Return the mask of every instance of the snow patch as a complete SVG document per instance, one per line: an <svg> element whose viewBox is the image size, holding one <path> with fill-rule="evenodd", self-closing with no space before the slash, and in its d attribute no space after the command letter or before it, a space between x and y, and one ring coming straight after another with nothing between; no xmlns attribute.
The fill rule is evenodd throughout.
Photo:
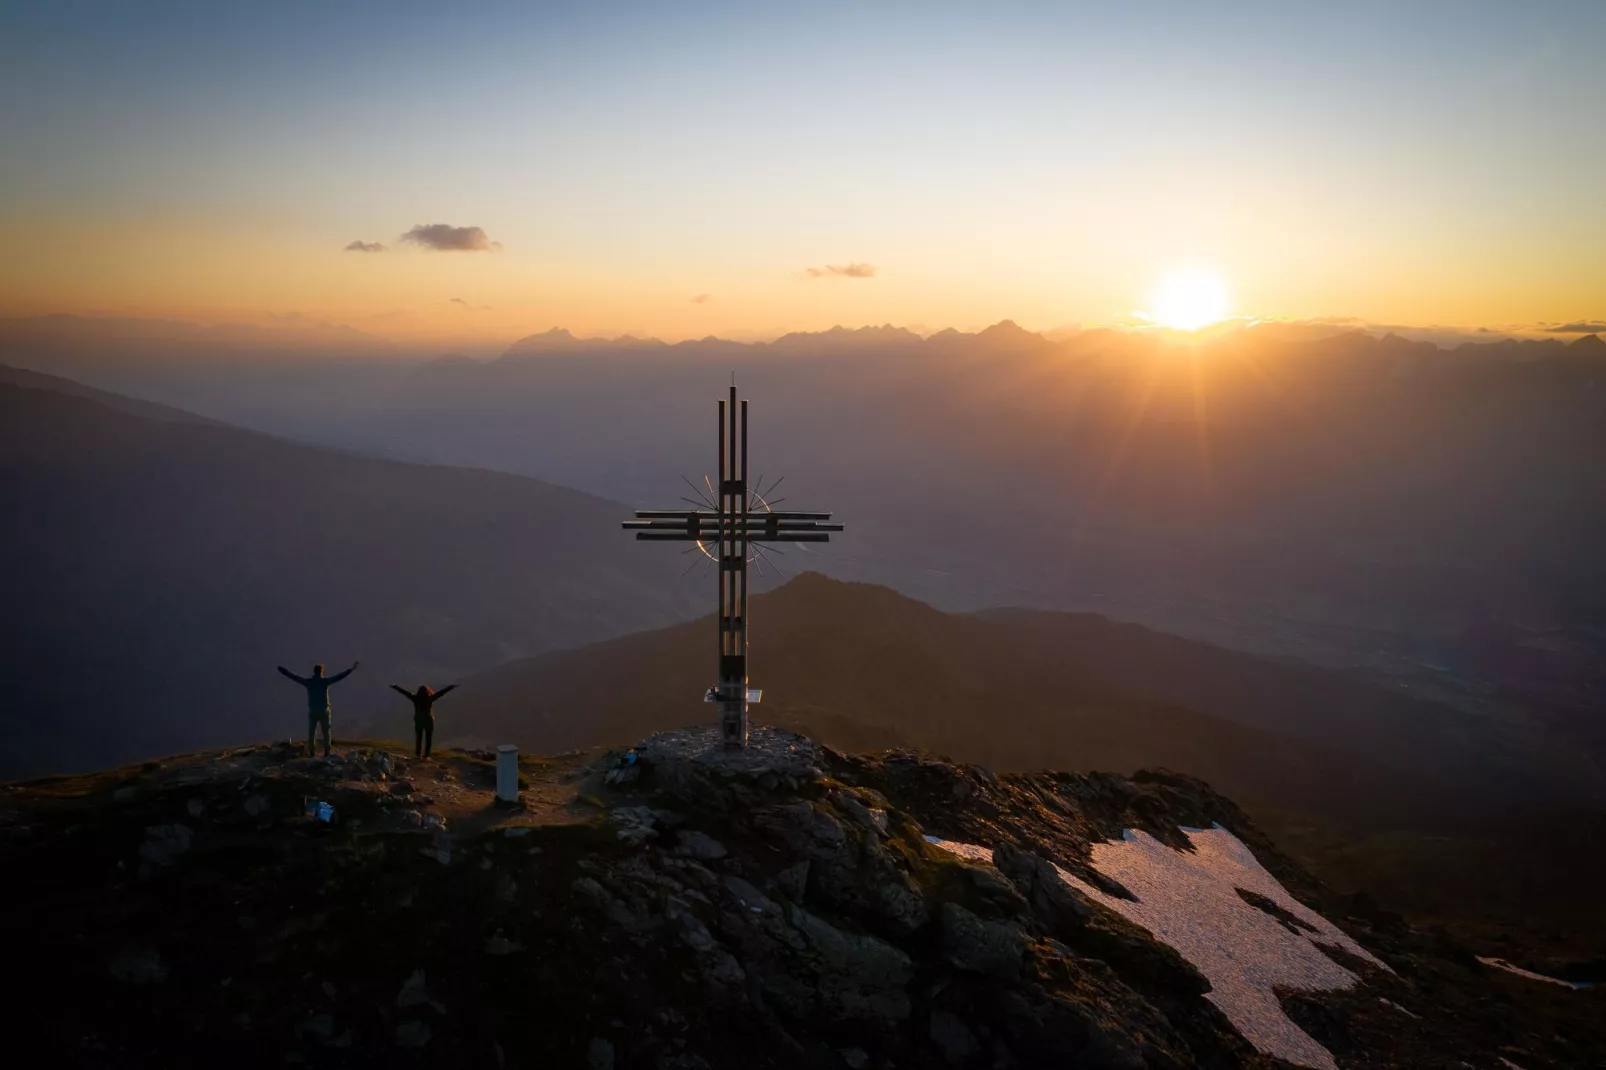
<svg viewBox="0 0 1606 1070"><path fill-rule="evenodd" d="M1132 892L1136 901L1111 896L1056 866L1060 878L1087 897L1124 916L1179 952L1209 980L1212 989L1206 995L1257 1050L1299 1065L1326 1070L1338 1070L1331 1053L1286 1017L1274 993L1276 987L1314 991L1350 988L1358 978L1321 951L1317 943L1334 946L1386 970L1387 966L1322 916L1298 901L1261 865L1243 843L1219 825L1211 829L1183 829L1194 850L1176 851L1138 829L1125 831L1122 841L1092 845L1091 866ZM1271 915L1243 900L1237 889L1262 895L1314 930L1292 932ZM990 850L927 836L927 841L971 861L991 862Z"/></svg>
<svg viewBox="0 0 1606 1070"><path fill-rule="evenodd" d="M944 839L929 835L924 835L925 841L969 861L984 865L993 865L993 860L991 849Z"/></svg>
<svg viewBox="0 0 1606 1070"><path fill-rule="evenodd" d="M1486 966L1496 968L1528 979L1562 986L1575 990L1585 990L1594 986L1588 982L1576 982L1549 976L1531 971L1515 965L1501 958L1478 956L1478 961Z"/></svg>

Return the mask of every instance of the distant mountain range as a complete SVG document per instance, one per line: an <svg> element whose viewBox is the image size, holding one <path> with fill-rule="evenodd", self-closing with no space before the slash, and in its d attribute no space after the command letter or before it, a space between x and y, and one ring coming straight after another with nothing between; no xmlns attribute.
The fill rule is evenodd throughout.
<svg viewBox="0 0 1606 1070"><path fill-rule="evenodd" d="M1606 737L1592 713L1606 703L1606 546L1606 344L1593 336L1441 346L1332 324L1221 325L1185 344L1156 332L1086 329L1052 340L1004 321L977 333L943 331L926 338L890 325L789 335L769 343L580 339L560 330L520 340L498 359L413 361L379 350L218 346L182 339L128 341L115 329L0 321L0 359L290 438L396 459L508 471L636 505L673 504L710 467L712 400L734 373L752 404L754 466L770 479L785 474L787 505L834 510L849 528L826 552L789 554L784 567L885 584L950 611L1009 605L1091 612L1246 650L1359 669L1497 720L1546 719L1605 761ZM672 553L646 555L670 571Z"/></svg>
<svg viewBox="0 0 1606 1070"><path fill-rule="evenodd" d="M666 578L660 565L608 542L626 506L505 474L397 463L293 444L69 385L67 394L40 377L7 370L0 378L0 557L6 595L0 668L0 777L86 768L190 747L304 733L304 695L273 671L281 663L303 674L318 660L335 672L361 658L360 673L334 690L336 721L398 699L383 690L392 680L437 682L537 651L579 644L683 618L692 610L688 590Z"/></svg>

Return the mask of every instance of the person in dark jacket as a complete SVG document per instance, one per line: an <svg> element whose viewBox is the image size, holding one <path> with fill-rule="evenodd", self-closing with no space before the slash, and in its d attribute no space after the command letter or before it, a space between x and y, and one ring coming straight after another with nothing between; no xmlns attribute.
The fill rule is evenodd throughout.
<svg viewBox="0 0 1606 1070"><path fill-rule="evenodd" d="M360 662L356 662L348 669L329 678L324 675L325 665L317 664L313 667L312 676L307 678L300 677L282 666L278 666L278 672L306 688L308 704L308 735L307 752L309 757L314 754L314 744L317 731L321 728L323 735L323 755L328 758L332 741L332 714L329 696L329 688L346 678L359 666Z"/></svg>
<svg viewBox="0 0 1606 1070"><path fill-rule="evenodd" d="M415 746L415 757L429 758L435 722L433 711L433 703L457 687L454 683L436 692L426 685L420 684L415 691L409 691L399 685L391 684L391 688L412 702L414 710Z"/></svg>

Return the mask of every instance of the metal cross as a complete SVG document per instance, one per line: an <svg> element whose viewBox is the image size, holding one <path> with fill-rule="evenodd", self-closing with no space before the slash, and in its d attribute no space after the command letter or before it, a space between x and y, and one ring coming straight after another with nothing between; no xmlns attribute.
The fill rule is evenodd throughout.
<svg viewBox="0 0 1606 1070"><path fill-rule="evenodd" d="M748 629L747 567L751 551L764 553L765 544L783 542L825 542L844 525L830 522L831 512L775 511L762 488L750 485L748 471L748 400L741 399L739 429L735 383L726 398L718 401L718 484L703 480L710 493L692 509L635 511L635 519L622 522L625 529L635 530L637 541L689 541L718 567L718 682L703 698L719 705L721 738L725 747L742 748L748 739L748 704L760 702L762 691L749 689L747 673Z"/></svg>

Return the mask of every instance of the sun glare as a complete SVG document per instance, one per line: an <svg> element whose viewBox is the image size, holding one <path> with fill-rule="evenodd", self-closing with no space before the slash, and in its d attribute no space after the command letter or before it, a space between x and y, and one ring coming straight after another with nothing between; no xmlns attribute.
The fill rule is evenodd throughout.
<svg viewBox="0 0 1606 1070"><path fill-rule="evenodd" d="M1224 318L1227 312L1227 297L1225 285L1219 277L1199 271L1180 271L1167 276L1150 297L1149 313L1154 322L1178 330L1195 330Z"/></svg>

